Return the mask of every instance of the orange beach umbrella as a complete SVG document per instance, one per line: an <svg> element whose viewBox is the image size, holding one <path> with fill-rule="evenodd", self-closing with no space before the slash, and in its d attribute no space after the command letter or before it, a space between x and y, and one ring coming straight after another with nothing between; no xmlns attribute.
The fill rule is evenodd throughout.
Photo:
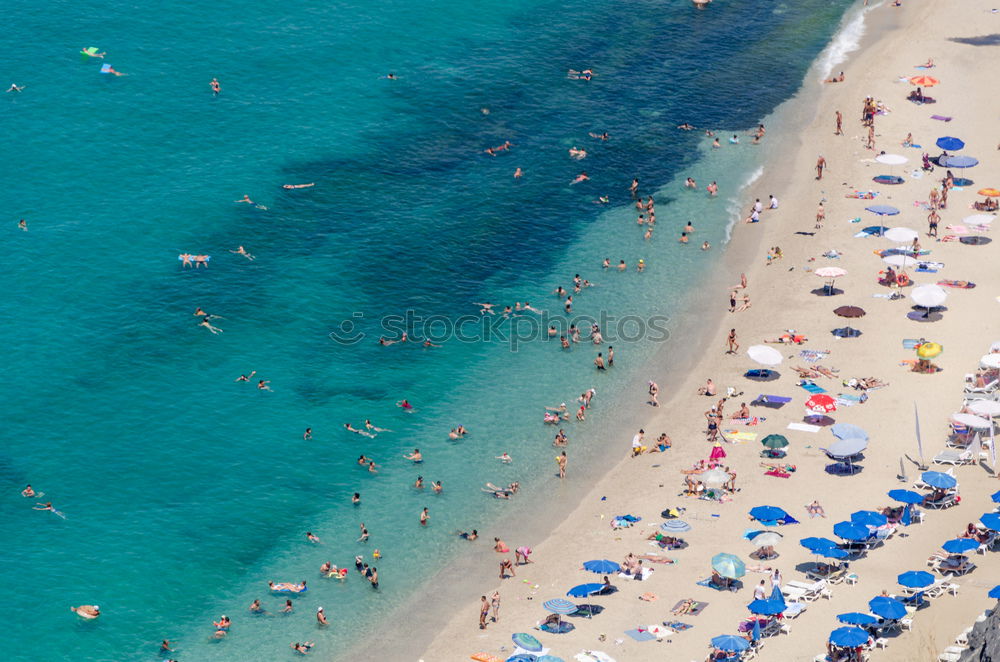
<svg viewBox="0 0 1000 662"><path fill-rule="evenodd" d="M978 191L978 194L989 197L995 197L1000 196L1000 190L993 188L985 188Z"/></svg>
<svg viewBox="0 0 1000 662"><path fill-rule="evenodd" d="M934 86L940 82L939 80L930 76L922 75L910 77L909 82L914 85L928 87Z"/></svg>

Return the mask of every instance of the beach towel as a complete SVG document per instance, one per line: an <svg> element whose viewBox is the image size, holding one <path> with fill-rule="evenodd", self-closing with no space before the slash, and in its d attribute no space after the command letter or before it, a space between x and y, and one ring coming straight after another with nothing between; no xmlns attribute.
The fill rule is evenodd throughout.
<svg viewBox="0 0 1000 662"><path fill-rule="evenodd" d="M695 601L691 606L690 610L685 613L685 615L695 616L699 614L710 604L706 602ZM680 600L675 604L671 610L672 612L681 608L687 600Z"/></svg>
<svg viewBox="0 0 1000 662"><path fill-rule="evenodd" d="M697 585L708 587L718 591L730 591L734 592L742 588L742 582L738 580L731 580L731 586L728 588L716 585L712 583L711 577L697 582Z"/></svg>
<svg viewBox="0 0 1000 662"><path fill-rule="evenodd" d="M645 629L632 629L625 631L625 634L637 641L642 642L656 640L656 636Z"/></svg>
<svg viewBox="0 0 1000 662"><path fill-rule="evenodd" d="M904 349L913 350L918 346L924 342L927 342L922 339L903 339L902 344Z"/></svg>
<svg viewBox="0 0 1000 662"><path fill-rule="evenodd" d="M937 281L937 285L947 287L961 289L971 289L976 287L975 283L967 281L945 280Z"/></svg>
<svg viewBox="0 0 1000 662"><path fill-rule="evenodd" d="M841 393L836 395L835 402L837 406L849 407L862 402L861 396L850 394L845 394Z"/></svg>
<svg viewBox="0 0 1000 662"><path fill-rule="evenodd" d="M694 627L693 625L677 621L664 621L663 625L668 628L675 631L675 632L679 632L690 629Z"/></svg>
<svg viewBox="0 0 1000 662"><path fill-rule="evenodd" d="M816 350L804 349L800 351L799 356L806 360L808 362L815 362L829 356L830 352L829 350Z"/></svg>
<svg viewBox="0 0 1000 662"><path fill-rule="evenodd" d="M953 118L948 116L934 115L932 115L931 118L937 120L946 122L950 122Z"/></svg>
<svg viewBox="0 0 1000 662"><path fill-rule="evenodd" d="M790 402L791 402L792 398L788 397L773 395L759 394L751 403L752 405L759 406L764 406L770 408L778 409Z"/></svg>
<svg viewBox="0 0 1000 662"><path fill-rule="evenodd" d="M643 581L649 578L653 571L653 568L643 567L640 575L629 575L623 572L619 572L618 576L622 578Z"/></svg>
<svg viewBox="0 0 1000 662"><path fill-rule="evenodd" d="M655 594L650 592L646 592L637 597L641 600L649 602L654 602L658 600L658 596Z"/></svg>
<svg viewBox="0 0 1000 662"><path fill-rule="evenodd" d="M759 433L747 432L743 432L733 429L727 429L722 432L723 438L731 443L743 443L756 441Z"/></svg>
<svg viewBox="0 0 1000 662"><path fill-rule="evenodd" d="M736 424L752 426L757 425L761 422L768 420L763 417L750 417L746 418L738 418L730 419L731 424Z"/></svg>
<svg viewBox="0 0 1000 662"><path fill-rule="evenodd" d="M795 430L800 431L814 433L818 432L821 428L821 426L812 425L804 423L791 422L787 425L787 429Z"/></svg>
<svg viewBox="0 0 1000 662"><path fill-rule="evenodd" d="M812 394L817 394L824 393L827 391L821 387L810 381L803 380L798 383L798 387L799 386L808 392Z"/></svg>

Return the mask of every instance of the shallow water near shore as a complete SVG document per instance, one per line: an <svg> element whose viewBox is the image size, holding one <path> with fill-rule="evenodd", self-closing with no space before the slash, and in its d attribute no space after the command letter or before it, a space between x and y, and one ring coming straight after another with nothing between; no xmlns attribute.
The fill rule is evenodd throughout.
<svg viewBox="0 0 1000 662"><path fill-rule="evenodd" d="M2 99L2 116L19 152L0 166L13 193L7 204L11 247L4 275L6 439L0 461L6 532L1 575L11 587L30 581L30 596L13 615L0 651L7 660L36 659L32 642L44 640L52 659L155 659L159 640L169 638L181 660L269 660L292 654L287 642L310 639L325 658L378 630L381 617L464 546L450 532L487 525L508 506L478 492L484 482L522 481L525 502L553 490L552 429L540 423L542 406L568 403L592 385L599 393L587 423L566 424L573 466L603 462L610 433L600 423L660 344L649 339L651 315L673 329L680 304L717 259L733 215L729 198L758 166L746 129L796 90L806 69L828 40L848 3L808 0L797 3L726 2L697 13L687 4L587 5L438 3L431 9L400 3L313 5L291 15L279 4L168 5L145 15L114 1L99 12L60 1L42 8L16 1L0 11L28 39L9 57L8 76L27 89ZM490 321L490 340L462 341L445 333L461 314L476 319L476 301L525 301L556 316L562 309L551 291L577 273L598 285L575 297L574 313L599 318L616 350L615 370L594 375L594 347L582 343L565 356L530 317ZM378 547L380 592L353 575L343 584L319 579L317 568L326 559L342 567ZM655 237L644 243L626 189L636 175L646 191L674 184L658 201ZM430 332L441 348L375 345L383 316L407 312L412 335ZM267 596L266 581L309 581L290 615L277 614L286 596ZM683 121L719 129L724 148L704 157L704 135L674 130ZM67 517L36 511L17 492L29 481ZM675 242L686 220L717 249L706 253ZM369 440L341 430L366 418L394 431ZM603 257L648 262L645 273L601 271ZM718 200L675 185L687 176L721 185ZM124 78L98 75L100 62L77 54L95 44ZM176 257L181 252L211 253L209 269L182 270ZM105 613L98 622L76 622L68 606L98 603ZM226 612L235 622L226 641L210 641L211 621ZM217 337L196 326L198 306L221 317ZM275 390L269 393L232 380L252 369ZM446 485L439 496L410 487L418 474ZM565 70L592 67L598 75L590 82L565 79ZM312 613L322 604L336 626L317 631ZM354 463L363 452L382 465L372 476ZM461 442L448 441L447 430L461 423L473 433ZM416 446L428 459L417 468L400 457ZM356 345L334 342L330 333L366 334ZM481 151L507 140L515 146L494 159ZM228 252L242 243L259 258L254 263ZM250 617L245 607L260 597L269 613ZM372 531L368 545L355 543L361 521ZM392 405L403 397L417 405L409 416ZM566 156L573 145L590 151L581 163ZM314 188L285 192L280 184L314 182ZM430 507L431 527L416 524L422 507ZM207 88L213 76L224 86L218 99ZM265 208L232 203L246 193ZM504 450L516 458L510 467L493 459ZM590 131L611 133L607 144L588 137ZM320 547L304 540L307 529L321 536ZM487 326L467 322L473 340ZM584 169L591 181L568 185ZM24 216L27 234L12 227Z"/></svg>

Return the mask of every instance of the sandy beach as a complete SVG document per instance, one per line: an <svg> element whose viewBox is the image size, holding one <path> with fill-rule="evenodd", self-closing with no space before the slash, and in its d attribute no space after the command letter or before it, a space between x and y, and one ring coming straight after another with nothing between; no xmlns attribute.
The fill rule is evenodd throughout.
<svg viewBox="0 0 1000 662"><path fill-rule="evenodd" d="M736 633L760 580L771 591L770 573L749 570L754 567L779 568L783 581L802 580L816 558L797 541L808 536L833 537L832 526L858 510L895 506L886 491L910 487L922 472L905 459L906 482L899 480L901 457L918 458L914 411L918 410L926 465L946 446L950 416L962 408L966 378L1000 337L996 246L936 240L927 236L928 194L944 178L946 167L921 172L921 154L940 155L937 138L956 135L967 143L960 153L981 159L979 166L953 172L975 184L951 191L940 221L940 237L972 213L979 189L1000 185L993 93L981 76L983 58L995 53L996 46L975 45L975 37L998 31L989 24L1000 20L984 3L949 0L930 4L906 0L900 8L885 4L869 9L862 47L836 68L845 72L844 82L823 84L814 70L797 97L777 112L797 116L783 124L802 129L794 136L769 126L766 141L776 141L762 177L745 192L744 216L758 197L767 206L770 193L779 201L778 209L763 211L760 224L738 224L723 268L698 294L719 307L703 320L704 354L680 375L671 357L662 357L648 370L660 387L660 408L649 407L643 417L620 421L618 436L605 442L621 448L621 458L532 550L531 564L516 566L516 577L497 579L498 562L527 542L483 531L482 546L502 536L512 552L494 556L491 582L480 576L461 582L465 597L454 606L454 615L422 653L411 649L399 658L437 662L467 659L481 650L504 659L513 652L512 632L532 632L553 654L568 661L583 650L601 650L618 661L705 660L712 636ZM923 523L899 528L884 545L849 565L856 582L830 585L830 596L805 603L805 611L787 622L789 632L766 638L759 654L765 660L810 660L824 652L838 613L868 611L867 602L884 590L901 595L895 576L907 570L928 570L927 558L995 505L988 496L1000 488L988 459L981 464L955 467L962 503L946 510L926 510ZM1000 557L991 552L970 555L978 568L956 579L957 595L943 594L912 616L912 629L887 637L887 646L871 652L875 660L933 659L992 602L985 595L1000 576ZM813 379L830 396L861 394L842 382L874 376L888 385L869 391L867 401L841 405L829 416L865 429L871 437L859 475L839 476L824 471L830 461L820 449L836 441L829 428L788 429L788 423L802 423L808 397L792 367L828 367L834 376ZM907 271L916 286L945 280L976 282L974 289L947 288L946 310L925 320L908 318L913 301L886 299L893 290L876 282L885 266L875 251L896 246L883 237L855 237L863 227L880 224L916 229L927 260L944 264L934 273ZM590 559L621 561L630 553L654 556L643 562L654 570L644 582L611 575L616 593L577 600L605 608L592 618L568 617L575 630L558 636L532 629L548 615L541 603L565 596L570 587L603 579L581 568ZM684 496L684 470L709 457L705 414L731 386L739 394L726 402L722 427L757 436L744 442L723 443L723 464L736 472L736 491L720 502ZM785 508L799 523L774 529L783 535L774 560L756 561L744 531L763 528L748 518L749 509L763 504ZM769 344L784 356L778 380L757 383L743 376L754 365L745 350L790 330L809 339L800 345ZM711 576L711 558L718 553L736 554L749 567L739 591L726 593L696 583ZM686 548L666 552L647 539L665 521L659 514L667 507L683 508ZM760 440L772 433L788 437L787 462L796 468L788 477L765 475ZM906 361L917 357L902 341L921 338L943 345L935 374L914 373ZM750 407L757 425L733 425L728 418L760 393L792 398L783 408ZM635 641L625 631L678 620L694 627L650 641ZM641 427L648 447L664 431L674 442L668 451L630 457L630 440ZM866 148L867 130L860 122L865 97L871 95L888 109L875 117L875 150ZM915 87L905 78L930 75L941 83L925 90L937 103L918 105L905 99ZM500 619L481 630L478 623L480 596L501 595ZM728 313L730 286L738 283L746 273L750 308ZM841 267L834 297L815 293L825 282L813 269ZM685 598L708 604L696 615L672 615L671 608ZM900 215L880 218L864 210L872 204L897 206ZM881 151L906 157L907 163L890 167L873 161ZM841 306L860 306L866 315L846 321L832 311ZM879 173L903 176L902 185L884 186L871 181ZM642 518L631 527L612 529L613 517L629 514ZM830 332L849 323L861 336L840 339ZM708 377L715 381L719 397L697 395ZM727 355L725 339L735 327L740 350ZM804 506L816 499L827 516L811 518ZM802 349L829 353L813 364L800 356ZM874 201L844 197L855 191L877 191ZM834 135L836 111L843 113L843 135ZM818 181L815 168L819 154L828 166ZM635 384L634 398L645 400L645 383ZM816 211L822 201L826 220L817 228ZM782 258L768 261L766 253L779 245ZM908 133L920 148L901 145ZM932 57L933 68L917 69Z"/></svg>

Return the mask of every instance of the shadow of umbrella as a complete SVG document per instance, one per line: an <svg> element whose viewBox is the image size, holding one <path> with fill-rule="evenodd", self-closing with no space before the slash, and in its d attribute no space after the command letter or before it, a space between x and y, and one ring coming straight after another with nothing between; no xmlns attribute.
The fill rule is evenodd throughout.
<svg viewBox="0 0 1000 662"><path fill-rule="evenodd" d="M817 288L810 291L810 293L819 296L833 296L843 294L844 290L838 288L832 287L822 286L824 287Z"/></svg>
<svg viewBox="0 0 1000 662"><path fill-rule="evenodd" d="M819 414L811 414L813 415L808 415L803 418L803 422L812 425L822 426L823 427L832 425L836 422L834 419L828 416Z"/></svg>
<svg viewBox="0 0 1000 662"><path fill-rule="evenodd" d="M780 378L780 374L777 370L762 368L764 369L752 369L747 371L744 376L751 381L760 382L767 382L774 381Z"/></svg>
<svg viewBox="0 0 1000 662"><path fill-rule="evenodd" d="M963 244L968 245L985 245L991 243L992 239L988 237L975 235L977 236L970 236L962 237L958 240Z"/></svg>

